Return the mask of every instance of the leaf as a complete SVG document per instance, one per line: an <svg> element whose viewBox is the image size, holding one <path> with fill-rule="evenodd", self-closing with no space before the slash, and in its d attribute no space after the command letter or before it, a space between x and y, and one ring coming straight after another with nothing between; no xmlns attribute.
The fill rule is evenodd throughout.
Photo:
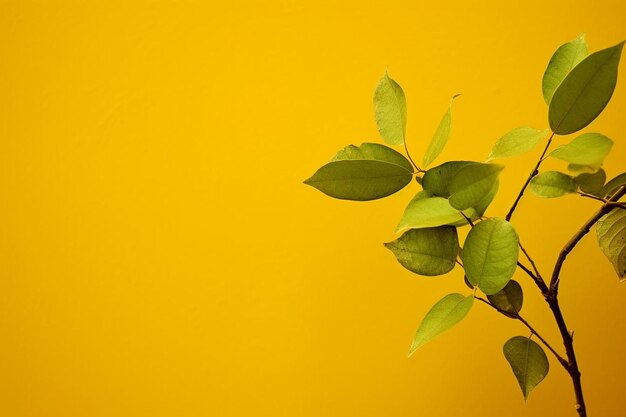
<svg viewBox="0 0 626 417"><path fill-rule="evenodd" d="M454 100L459 95L454 95L449 102L448 108L439 125L423 157L423 169L427 168L439 155L445 146L450 136L452 120L452 104Z"/></svg>
<svg viewBox="0 0 626 417"><path fill-rule="evenodd" d="M432 276L442 275L450 271L454 268L459 251L459 245L456 228L449 226L440 226L440 227L417 229L413 229L406 232L399 238L393 242L385 243L384 246L392 251L399 263L407 269L419 275Z"/></svg>
<svg viewBox="0 0 626 417"><path fill-rule="evenodd" d="M523 292L519 283L514 280L510 280L504 288L498 292L492 295L488 295L487 297L491 304L503 312L509 313L514 318L521 310L523 303Z"/></svg>
<svg viewBox="0 0 626 417"><path fill-rule="evenodd" d="M529 338L521 336L515 336L507 341L504 345L503 349L504 355L509 363L522 391L525 401L527 399L531 391L545 378L549 371L549 363L546 354L540 346Z"/></svg>
<svg viewBox="0 0 626 417"><path fill-rule="evenodd" d="M492 295L503 289L516 271L519 250L517 233L510 223L500 218L490 218L475 225L470 231L465 241L462 253L462 260L467 278L471 284L478 287L487 295Z"/></svg>
<svg viewBox="0 0 626 417"><path fill-rule="evenodd" d="M398 191L407 185L412 180L412 173L400 166L387 162L371 160L342 160L331 162L320 168L311 178L307 179L304 183L318 189L328 196L339 199L361 201L374 200L388 196Z"/></svg>
<svg viewBox="0 0 626 417"><path fill-rule="evenodd" d="M615 208L599 220L596 225L596 232L599 245L605 255L613 265L616 272L621 281L626 280L626 209Z"/></svg>
<svg viewBox="0 0 626 417"><path fill-rule="evenodd" d="M613 145L613 141L604 135L597 133L586 133L577 137L568 144L560 146L551 152L550 156L563 160L574 165L586 166L598 168L609 153Z"/></svg>
<svg viewBox="0 0 626 417"><path fill-rule="evenodd" d="M396 233L408 229L415 229L440 226L445 225L462 225L468 223L458 210L451 207L447 199L440 197L430 197L428 192L422 191L415 196L409 203L406 208L396 229ZM466 216L475 219L476 215L474 209L464 211Z"/></svg>
<svg viewBox="0 0 626 417"><path fill-rule="evenodd" d="M618 175L605 184L601 192L601 196L608 198L623 185L626 185L626 172Z"/></svg>
<svg viewBox="0 0 626 417"><path fill-rule="evenodd" d="M470 161L449 161L428 170L424 175L422 183L423 188L436 196L449 198L450 194L447 188L452 177L464 166L473 163Z"/></svg>
<svg viewBox="0 0 626 417"><path fill-rule="evenodd" d="M408 354L409 357L418 349L445 331L449 329L458 323L467 315L471 308L474 300L473 296L464 297L462 294L454 293L446 296L435 304L426 315L422 321L415 335Z"/></svg>
<svg viewBox="0 0 626 417"><path fill-rule="evenodd" d="M540 197L547 198L553 198L562 196L566 194L575 192L577 187L573 178L560 172L554 171L547 171L534 176L530 183L530 188L533 193Z"/></svg>
<svg viewBox="0 0 626 417"><path fill-rule="evenodd" d="M552 56L543 77L542 86L543 94L545 102L549 105L554 92L571 70L588 55L588 49L584 34L573 40L560 46Z"/></svg>
<svg viewBox="0 0 626 417"><path fill-rule="evenodd" d="M448 187L450 194L449 202L451 206L459 210L464 210L472 207L476 205L487 195L491 192L498 179L499 172L504 168L502 165L481 163L472 163L461 168L450 181Z"/></svg>
<svg viewBox="0 0 626 417"><path fill-rule="evenodd" d="M496 181L493 185L492 188L473 208L476 212L476 218L482 217L489 206L494 199L497 194L499 187L499 181L497 178Z"/></svg>
<svg viewBox="0 0 626 417"><path fill-rule="evenodd" d="M555 91L549 105L549 123L552 130L556 133L562 135L573 133L587 126L601 113L610 100L616 85L618 66L624 41L614 46L591 54L571 70Z"/></svg>
<svg viewBox="0 0 626 417"><path fill-rule="evenodd" d="M538 130L531 127L519 127L507 133L496 142L487 160L489 161L494 159L515 156L531 150L534 147L542 140L546 138L549 133L549 129L542 130Z"/></svg>
<svg viewBox="0 0 626 417"><path fill-rule="evenodd" d="M594 195L599 196L600 194L606 179L606 174L603 169L599 169L596 173L582 173L575 177L574 180L578 186L583 192Z"/></svg>
<svg viewBox="0 0 626 417"><path fill-rule="evenodd" d="M567 169L570 172L575 174L588 173L590 174L595 173L601 168L598 166L579 165L575 164L568 164Z"/></svg>
<svg viewBox="0 0 626 417"><path fill-rule="evenodd" d="M399 145L404 143L406 131L407 114L406 101L404 93L400 85L390 78L387 71L377 85L374 96L375 117L379 133L385 142L392 145Z"/></svg>

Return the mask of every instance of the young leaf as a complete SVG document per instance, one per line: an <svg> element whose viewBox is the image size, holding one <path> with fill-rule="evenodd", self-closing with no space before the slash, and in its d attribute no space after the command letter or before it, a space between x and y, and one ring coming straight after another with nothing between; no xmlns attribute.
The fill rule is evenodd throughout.
<svg viewBox="0 0 626 417"><path fill-rule="evenodd" d="M596 168L600 166L605 158L610 152L613 145L613 141L604 135L597 133L586 133L577 137L569 143L558 147L550 153L550 156L563 160L574 165L587 166Z"/></svg>
<svg viewBox="0 0 626 417"><path fill-rule="evenodd" d="M606 179L606 174L603 169L599 169L596 173L582 173L575 177L574 180L578 186L583 192L594 195L599 196L600 194Z"/></svg>
<svg viewBox="0 0 626 417"><path fill-rule="evenodd" d="M406 208L396 229L396 233L408 229L415 229L440 226L445 225L463 225L468 223L458 210L451 207L447 199L440 197L427 197L428 193L423 191L415 196L409 203ZM464 211L464 214L472 219L476 219L476 213L474 209Z"/></svg>
<svg viewBox="0 0 626 417"><path fill-rule="evenodd" d="M423 168L427 168L437 157L441 153L447 142L451 131L452 115L452 104L454 100L459 95L454 95L449 102L448 108L439 125L427 149L423 158Z"/></svg>
<svg viewBox="0 0 626 417"><path fill-rule="evenodd" d="M553 198L562 196L566 194L575 192L577 187L573 178L560 172L554 171L547 171L534 176L530 183L530 188L533 193L540 197L549 198Z"/></svg>
<svg viewBox="0 0 626 417"><path fill-rule="evenodd" d="M392 145L399 145L404 143L406 130L407 112L405 95L400 85L391 79L386 72L377 85L374 96L375 117L379 133L385 142Z"/></svg>
<svg viewBox="0 0 626 417"><path fill-rule="evenodd" d="M577 175L580 174L585 173L592 174L597 172L600 168L599 166L580 165L576 164L568 164L567 169L570 172Z"/></svg>
<svg viewBox="0 0 626 417"><path fill-rule="evenodd" d="M410 161L400 153L391 148L381 144L371 143L363 143L361 146L349 145L338 152L330 161L351 160L374 160L394 164L399 166L410 172L413 172L413 167Z"/></svg>
<svg viewBox="0 0 626 417"><path fill-rule="evenodd" d="M615 208L599 220L596 225L596 230L598 242L601 249L605 255L613 265L616 272L621 281L626 280L626 210L619 208Z"/></svg>
<svg viewBox="0 0 626 417"><path fill-rule="evenodd" d="M571 70L555 91L549 104L549 123L552 130L556 133L562 135L573 133L585 127L599 115L608 103L613 93L617 80L617 71L624 41L617 45L591 54Z"/></svg>
<svg viewBox="0 0 626 417"><path fill-rule="evenodd" d="M497 308L501 311L509 314L514 317L518 314L522 307L523 303L523 292L519 283L514 280L510 280L504 288L495 294L487 296L488 300Z"/></svg>
<svg viewBox="0 0 626 417"><path fill-rule="evenodd" d="M517 336L508 340L504 345L503 349L504 355L510 365L522 391L525 401L527 399L531 391L545 378L549 371L549 363L546 354L540 346L529 338L521 336Z"/></svg>
<svg viewBox="0 0 626 417"><path fill-rule="evenodd" d="M445 274L453 269L459 252L459 245L456 228L449 226L440 226L440 227L417 229L413 229L406 232L399 238L393 242L385 243L384 246L391 250L396 257L399 263L407 269L419 275L434 276Z"/></svg>
<svg viewBox="0 0 626 417"><path fill-rule="evenodd" d="M494 159L515 156L531 150L535 146L542 140L546 138L549 133L549 129L542 130L538 130L531 127L519 127L507 133L496 142L487 160L489 161Z"/></svg>
<svg viewBox="0 0 626 417"><path fill-rule="evenodd" d="M626 172L620 174L613 178L603 186L602 190L600 195L606 198L610 198L610 196L622 186L626 184Z"/></svg>
<svg viewBox="0 0 626 417"><path fill-rule="evenodd" d="M471 229L466 239L462 252L462 260L467 278L471 284L478 287L487 295L495 294L504 288L511 278L516 270L519 250L517 233L510 223L500 218L492 218L480 222Z"/></svg>
<svg viewBox="0 0 626 417"><path fill-rule="evenodd" d="M408 354L409 357L418 349L422 346L458 323L467 315L471 308L474 300L473 296L464 297L462 294L454 293L446 296L435 304L426 315L422 321L415 335Z"/></svg>
<svg viewBox="0 0 626 417"><path fill-rule="evenodd" d="M471 163L470 161L449 161L428 170L424 175L422 183L423 188L436 196L449 198L450 194L448 188L449 183L452 177L463 167Z"/></svg>
<svg viewBox="0 0 626 417"><path fill-rule="evenodd" d="M398 191L407 185L412 180L412 173L401 166L387 162L372 160L342 160L331 162L320 168L311 178L307 179L304 183L318 189L328 196L339 199L361 201L374 200L388 196Z"/></svg>
<svg viewBox="0 0 626 417"><path fill-rule="evenodd" d="M588 55L588 49L584 34L573 40L560 46L553 55L544 74L542 84L543 95L545 102L549 105L552 97L556 89L572 69Z"/></svg>
<svg viewBox="0 0 626 417"><path fill-rule="evenodd" d="M498 179L498 175L504 167L496 164L472 163L461 168L450 181L448 187L450 194L449 202L451 206L459 210L464 210L472 207L476 205L487 195L491 192Z"/></svg>

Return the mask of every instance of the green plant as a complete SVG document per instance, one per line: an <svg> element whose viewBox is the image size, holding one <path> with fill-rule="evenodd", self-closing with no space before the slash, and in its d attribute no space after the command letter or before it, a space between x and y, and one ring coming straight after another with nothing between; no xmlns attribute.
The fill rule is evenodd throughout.
<svg viewBox="0 0 626 417"><path fill-rule="evenodd" d="M458 264L464 271L466 285L474 292L467 296L457 293L447 295L433 306L421 322L409 351L409 356L423 345L462 320L477 300L506 316L519 321L529 329L531 337L517 336L506 341L503 351L526 398L548 373L549 363L541 344L550 351L573 380L578 415L587 416L573 340L560 308L558 294L561 268L568 255L584 235L595 225L600 248L613 265L621 281L626 275L626 203L619 201L626 193L626 172L607 181L602 165L613 144L612 140L599 133L585 133L547 153L555 135L569 135L586 127L601 113L610 100L616 85L619 60L624 42L589 55L585 38L581 36L557 48L543 76L543 95L548 107L549 129L541 130L529 127L515 128L497 141L485 162L451 161L429 168L447 143L451 130L453 97L419 165L410 157L405 138L407 118L406 100L402 88L386 73L378 84L374 96L375 118L382 139L389 145L404 146L405 156L388 146L372 143L346 146L305 182L333 198L364 201L386 197L405 187L415 178L422 188L407 205L395 232L404 232L399 238L384 245L394 254L401 265L416 274L434 276L448 273ZM539 197L552 198L574 193L597 200L599 208L560 251L549 281L545 279L520 241L511 219L527 187ZM531 150L543 140L546 145L505 218L486 217L485 212L498 193L499 176L504 167L490 161L520 154ZM519 283L511 279L517 267L529 276L544 297L558 326L565 349L565 355L560 354L520 315L524 291ZM550 171L540 172L541 164L548 156L568 162L567 172ZM461 248L457 229L468 224L471 228ZM520 250L525 259L520 261Z"/></svg>

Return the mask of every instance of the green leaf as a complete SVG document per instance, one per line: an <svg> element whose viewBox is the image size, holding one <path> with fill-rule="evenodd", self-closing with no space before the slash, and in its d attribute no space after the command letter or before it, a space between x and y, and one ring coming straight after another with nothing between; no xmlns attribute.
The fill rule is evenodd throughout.
<svg viewBox="0 0 626 417"><path fill-rule="evenodd" d="M603 169L599 169L596 173L584 173L580 174L574 178L575 181L578 186L583 192L594 195L599 196L606 180L606 174Z"/></svg>
<svg viewBox="0 0 626 417"><path fill-rule="evenodd" d="M448 108L439 125L423 157L423 169L427 168L439 155L445 146L450 136L452 120L452 104L454 100L459 95L454 95L449 102Z"/></svg>
<svg viewBox="0 0 626 417"><path fill-rule="evenodd" d="M575 193L577 186L573 178L560 172L554 171L547 171L534 176L530 183L530 188L533 193L540 197L549 198L559 197L569 193Z"/></svg>
<svg viewBox="0 0 626 417"><path fill-rule="evenodd" d="M445 225L460 225L468 223L458 210L451 207L447 199L440 197L430 197L428 192L422 191L415 196L409 203L406 208L396 229L396 233L408 229L415 229L440 226ZM476 218L475 210L471 209L464 211L465 215L471 218Z"/></svg>
<svg viewBox="0 0 626 417"><path fill-rule="evenodd" d="M404 143L406 131L407 114L406 101L404 93L400 85L391 79L386 72L377 85L374 96L375 117L379 133L384 141L392 145L399 145Z"/></svg>
<svg viewBox="0 0 626 417"><path fill-rule="evenodd" d="M449 198L450 194L448 188L449 183L452 177L464 166L473 163L469 161L449 161L428 170L424 175L422 183L423 188L436 196Z"/></svg>
<svg viewBox="0 0 626 417"><path fill-rule="evenodd" d="M604 135L597 133L586 133L577 137L569 143L558 147L550 153L550 156L563 160L574 165L586 166L598 168L609 153L613 145L613 141Z"/></svg>
<svg viewBox="0 0 626 417"><path fill-rule="evenodd" d="M599 245L605 255L613 265L616 272L622 282L626 277L626 209L615 208L599 220L596 225L596 232Z"/></svg>
<svg viewBox="0 0 626 417"><path fill-rule="evenodd" d="M330 161L351 160L374 160L394 164L399 166L410 172L413 172L413 167L410 161L397 151L384 145L375 143L364 143L359 146L349 145L338 152Z"/></svg>
<svg viewBox="0 0 626 417"><path fill-rule="evenodd" d="M459 245L456 228L449 226L442 226L433 228L413 229L408 231L395 241L383 244L384 246L391 250L396 257L399 263L407 269L419 275L434 276L445 274L453 269L459 252Z"/></svg>
<svg viewBox="0 0 626 417"><path fill-rule="evenodd" d="M617 45L591 54L571 70L555 91L549 104L549 121L551 129L556 133L562 135L573 133L587 126L599 115L608 103L616 86L618 66L624 41Z"/></svg>
<svg viewBox="0 0 626 417"><path fill-rule="evenodd" d="M507 133L496 142L487 160L489 161L494 159L515 156L531 150L534 147L542 140L546 138L550 131L549 129L541 130L535 129L531 127L519 127Z"/></svg>
<svg viewBox="0 0 626 417"><path fill-rule="evenodd" d="M519 283L514 280L510 280L504 288L495 294L487 296L488 300L497 308L501 311L507 313L512 317L516 317L523 305L523 292Z"/></svg>
<svg viewBox="0 0 626 417"><path fill-rule="evenodd" d="M485 212L497 194L499 187L499 181L497 178L488 194L485 195L473 208L476 212L476 218L479 218L484 215Z"/></svg>
<svg viewBox="0 0 626 417"><path fill-rule="evenodd" d="M584 34L582 34L572 41L564 44L559 47L553 55L544 74L542 84L543 95L545 102L549 105L554 92L571 70L588 55L588 49Z"/></svg>
<svg viewBox="0 0 626 417"><path fill-rule="evenodd" d="M567 169L570 172L574 174L588 173L589 174L596 173L601 168L598 166L579 165L575 164L568 164Z"/></svg>
<svg viewBox="0 0 626 417"><path fill-rule="evenodd" d="M471 229L466 239L462 252L462 258L466 276L471 284L478 287L487 295L495 294L504 288L511 278L516 270L518 257L518 238L514 228L509 222L499 218L493 218L480 222Z"/></svg>
<svg viewBox="0 0 626 417"><path fill-rule="evenodd" d="M408 356L410 357L414 352L425 344L452 327L458 323L467 315L471 308L474 300L473 296L464 297L462 294L454 293L446 296L435 304L426 315L422 321L414 337Z"/></svg>
<svg viewBox="0 0 626 417"><path fill-rule="evenodd" d="M608 198L623 185L626 185L626 172L618 175L605 184L601 192L601 196Z"/></svg>
<svg viewBox="0 0 626 417"><path fill-rule="evenodd" d="M487 195L491 192L498 179L499 172L504 168L502 165L481 163L473 163L460 168L450 181L448 187L450 194L449 202L451 206L459 210L464 210L475 206Z"/></svg>
<svg viewBox="0 0 626 417"><path fill-rule="evenodd" d="M529 338L521 336L517 336L508 340L504 345L503 349L504 355L509 363L522 391L525 401L527 399L531 391L545 378L549 371L549 363L546 354L540 346Z"/></svg>

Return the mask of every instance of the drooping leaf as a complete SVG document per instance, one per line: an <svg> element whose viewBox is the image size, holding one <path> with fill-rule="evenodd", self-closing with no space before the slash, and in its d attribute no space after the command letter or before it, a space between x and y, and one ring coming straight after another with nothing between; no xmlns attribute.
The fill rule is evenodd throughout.
<svg viewBox="0 0 626 417"><path fill-rule="evenodd" d="M391 250L396 257L399 263L407 269L419 275L434 276L445 274L453 269L459 252L459 245L456 228L449 226L440 226L440 227L417 229L413 229L406 232L399 238L393 242L385 243L384 246Z"/></svg>
<svg viewBox="0 0 626 417"><path fill-rule="evenodd" d="M449 161L428 170L424 175L422 183L423 188L436 196L449 198L450 194L448 188L449 183L451 179L458 171L459 169L473 162L470 161Z"/></svg>
<svg viewBox="0 0 626 417"><path fill-rule="evenodd" d="M409 203L406 208L396 229L396 233L409 229L415 229L440 226L445 225L453 225L457 226L467 224L467 222L458 210L451 207L447 199L440 197L426 197L430 194L424 190L415 196ZM464 210L465 215L473 219L477 217L474 209Z"/></svg>
<svg viewBox="0 0 626 417"><path fill-rule="evenodd" d="M531 391L545 378L549 371L549 363L546 355L542 348L528 337L517 336L508 340L504 345L503 349L504 355L510 365L522 391L525 401L527 399Z"/></svg>
<svg viewBox="0 0 626 417"><path fill-rule="evenodd" d="M556 133L562 135L573 133L585 127L599 115L608 103L616 86L618 66L624 41L617 45L591 54L574 67L560 84L552 96L549 107L549 121L551 129Z"/></svg>
<svg viewBox="0 0 626 417"><path fill-rule="evenodd" d="M626 184L626 172L618 175L605 184L601 192L601 196L608 198L616 191L622 186Z"/></svg>
<svg viewBox="0 0 626 417"><path fill-rule="evenodd" d="M549 129L541 130L535 129L531 127L521 127L512 130L500 138L495 144L487 160L489 161L494 159L515 156L531 150L534 147L542 140L546 138L549 133Z"/></svg>
<svg viewBox="0 0 626 417"><path fill-rule="evenodd" d="M462 294L454 293L446 296L435 304L426 315L422 321L415 335L408 355L409 357L418 349L445 331L457 324L467 315L471 308L474 300L473 296L464 297Z"/></svg>
<svg viewBox="0 0 626 417"><path fill-rule="evenodd" d="M413 167L410 161L400 153L393 149L381 144L371 143L364 143L359 146L349 145L338 152L330 161L351 160L372 160L391 163L399 166L410 172L413 172Z"/></svg>
<svg viewBox="0 0 626 417"><path fill-rule="evenodd" d="M534 176L529 185L532 192L540 197L547 198L553 198L576 192L577 185L572 177L557 171L547 171Z"/></svg>
<svg viewBox="0 0 626 417"><path fill-rule="evenodd" d="M599 220L596 225L596 232L599 245L602 251L612 264L621 282L626 278L626 209L615 208Z"/></svg>
<svg viewBox="0 0 626 417"><path fill-rule="evenodd" d="M596 173L582 173L576 176L574 179L576 183L581 190L586 193L594 195L599 196L606 180L606 174L603 169L599 169Z"/></svg>
<svg viewBox="0 0 626 417"><path fill-rule="evenodd" d="M498 179L499 172L504 168L503 165L483 163L473 163L460 168L450 181L448 188L450 195L449 201L451 206L459 210L464 210L475 206L487 195L491 192Z"/></svg>
<svg viewBox="0 0 626 417"><path fill-rule="evenodd" d="M495 294L487 296L492 305L493 305L501 311L508 313L514 318L520 311L523 304L523 292L519 283L514 280L510 280L504 288Z"/></svg>
<svg viewBox="0 0 626 417"><path fill-rule="evenodd" d="M547 104L550 104L551 99L556 89L573 68L588 55L588 49L584 34L573 40L560 46L553 55L543 76L542 87L544 99Z"/></svg>
<svg viewBox="0 0 626 417"><path fill-rule="evenodd" d="M491 218L480 222L471 229L465 241L462 252L462 260L466 275L471 284L478 287L487 295L492 295L503 289L516 271L519 250L517 233L510 223L500 218Z"/></svg>
<svg viewBox="0 0 626 417"><path fill-rule="evenodd" d="M600 168L599 166L580 165L574 164L568 164L567 169L570 172L577 175L580 174L585 173L592 174L597 172Z"/></svg>
<svg viewBox="0 0 626 417"><path fill-rule="evenodd" d="M577 137L569 143L558 147L550 153L550 156L563 160L574 165L587 166L596 168L600 166L605 158L609 153L613 145L613 141L604 135L597 133L586 133Z"/></svg>
<svg viewBox="0 0 626 417"><path fill-rule="evenodd" d="M497 178L496 181L493 185L491 190L472 208L476 211L476 218L482 217L491 203L492 203L496 196L499 189L499 181Z"/></svg>
<svg viewBox="0 0 626 417"><path fill-rule="evenodd" d="M304 183L318 189L328 196L339 199L361 201L374 200L388 196L398 191L404 187L411 181L412 173L399 165L375 160L341 160L331 162L321 167L311 178L307 179Z"/></svg>
<svg viewBox="0 0 626 417"><path fill-rule="evenodd" d="M391 79L386 72L377 85L374 96L375 117L379 133L384 141L392 145L399 145L404 143L406 131L407 114L406 101L404 93L400 85Z"/></svg>
<svg viewBox="0 0 626 417"><path fill-rule="evenodd" d="M452 97L449 103L448 108L431 140L431 141L423 157L423 169L427 168L439 155L445 146L449 138L451 130L452 120L452 104L454 100L458 95Z"/></svg>

